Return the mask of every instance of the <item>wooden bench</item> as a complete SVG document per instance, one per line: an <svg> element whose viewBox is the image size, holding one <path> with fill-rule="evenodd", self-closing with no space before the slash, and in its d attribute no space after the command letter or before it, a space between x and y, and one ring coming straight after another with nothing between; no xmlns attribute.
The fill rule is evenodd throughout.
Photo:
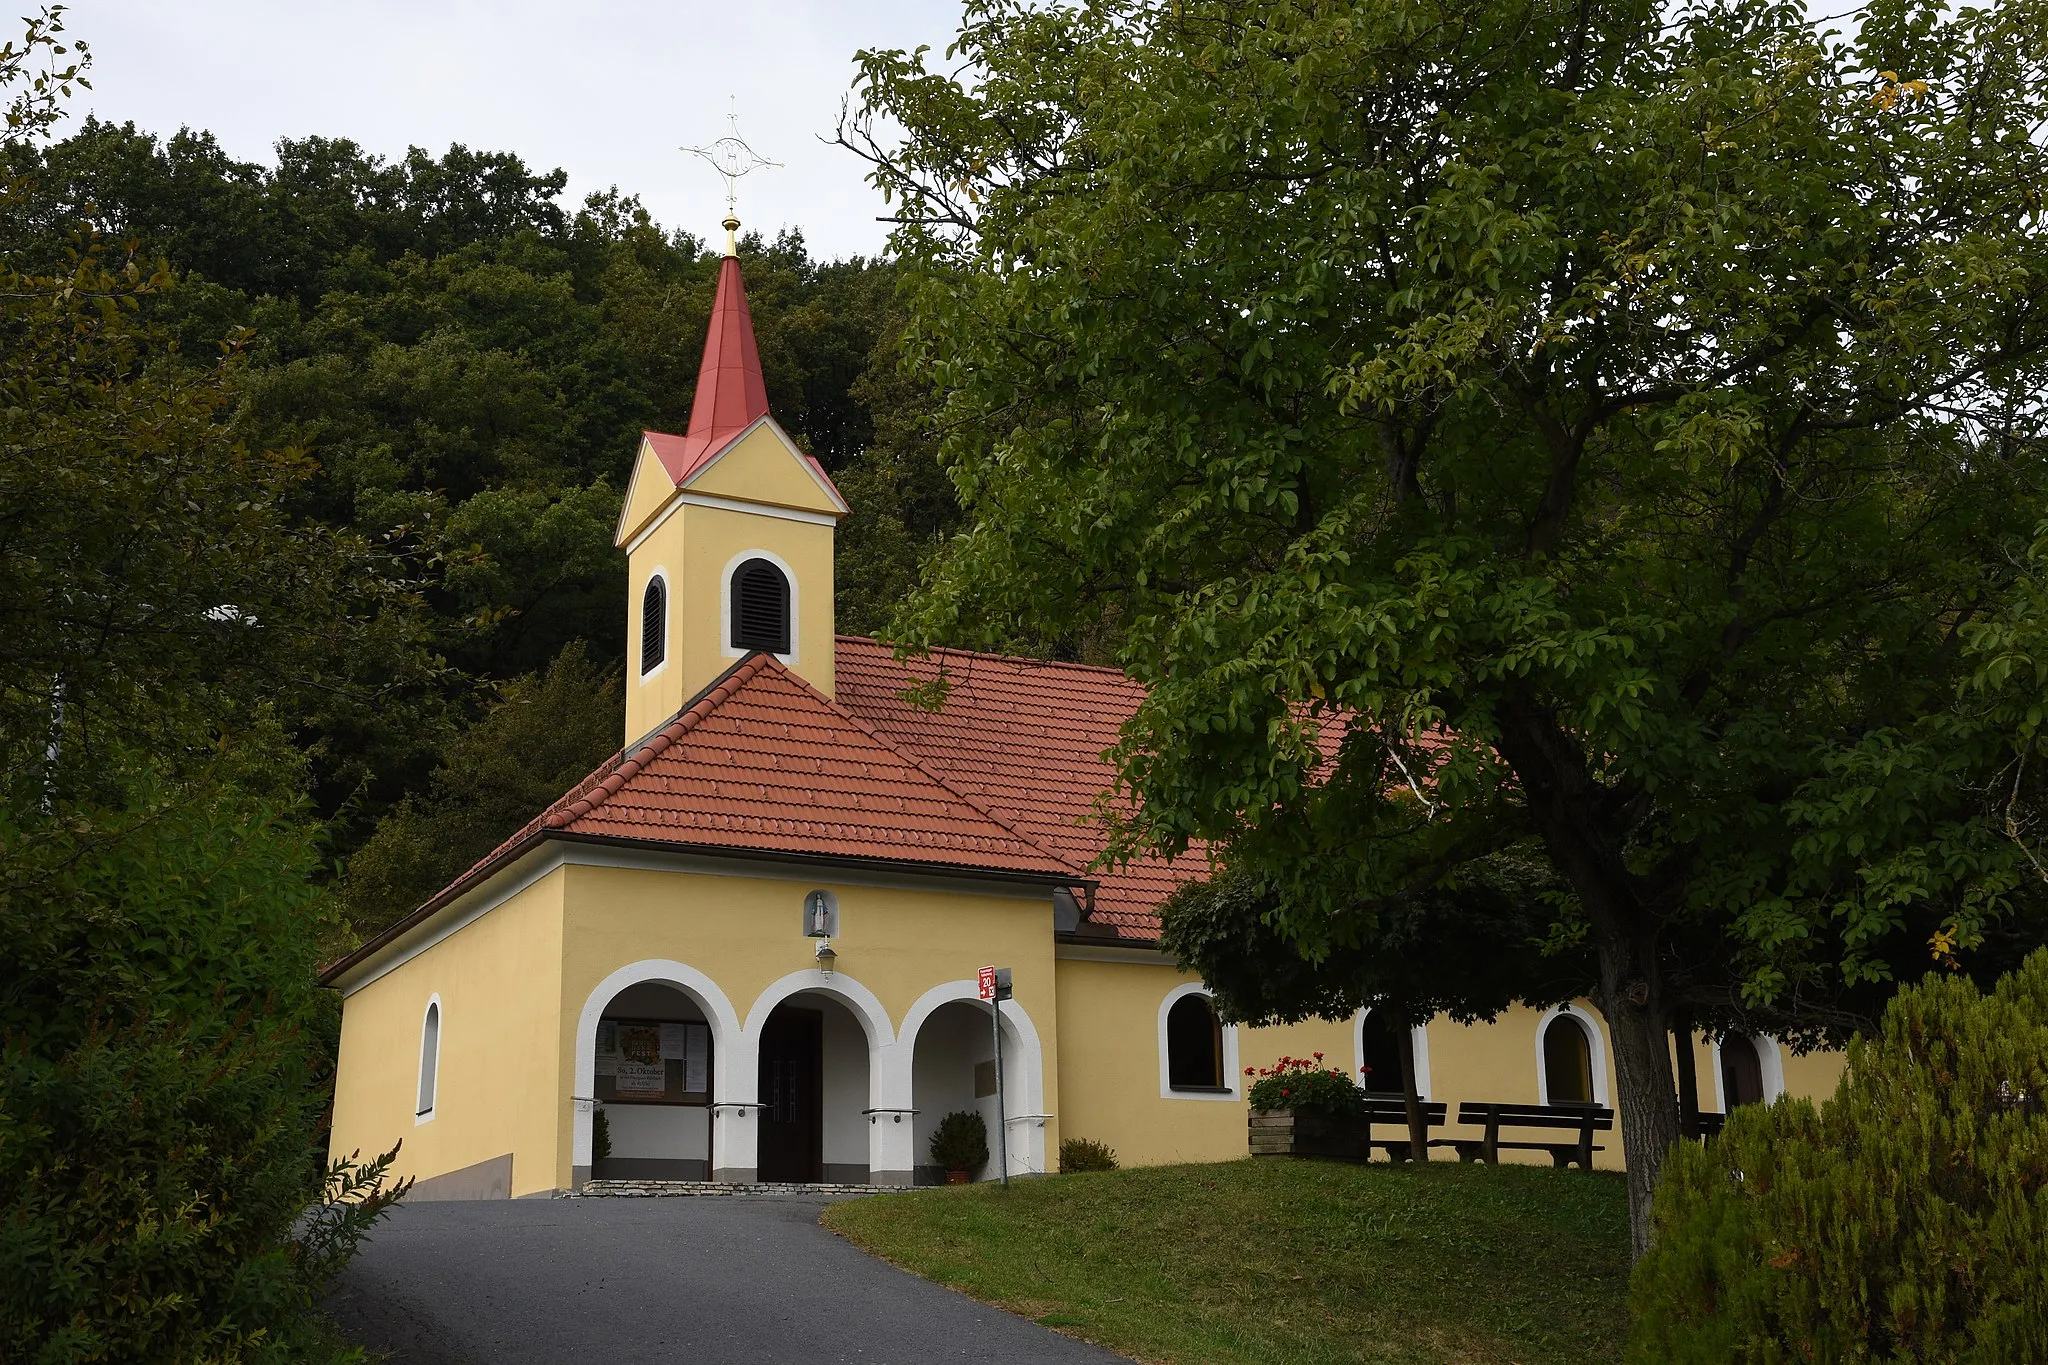
<svg viewBox="0 0 2048 1365"><path fill-rule="evenodd" d="M1615 1111L1597 1104L1540 1105L1479 1102L1464 1102L1460 1107L1458 1123L1483 1128L1484 1136L1480 1140L1454 1139L1461 1161L1483 1160L1495 1164L1500 1149L1548 1151L1556 1167L1563 1168L1576 1162L1582 1170L1591 1170L1592 1153L1603 1149L1593 1143L1594 1132L1612 1130ZM1572 1142L1502 1141L1499 1136L1502 1127L1577 1131L1577 1138Z"/></svg>
<svg viewBox="0 0 2048 1365"><path fill-rule="evenodd" d="M1368 1154L1376 1147L1386 1150L1391 1161L1404 1161L1412 1159L1411 1142L1407 1137L1408 1117L1404 1100L1398 1096L1374 1095L1367 1099L1362 1119L1365 1127L1365 1147ZM1425 1102L1420 1105L1427 1127L1442 1128L1447 1118L1447 1105L1443 1102ZM1374 1125L1395 1127L1404 1135L1397 1139L1374 1139L1371 1130ZM1427 1145L1434 1147L1454 1145L1449 1139L1431 1139Z"/></svg>

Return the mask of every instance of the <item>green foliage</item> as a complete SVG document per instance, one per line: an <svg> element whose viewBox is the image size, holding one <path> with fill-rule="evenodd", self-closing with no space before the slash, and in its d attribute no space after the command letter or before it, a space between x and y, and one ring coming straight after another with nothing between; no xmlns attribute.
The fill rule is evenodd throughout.
<svg viewBox="0 0 2048 1365"><path fill-rule="evenodd" d="M321 1165L317 1128L326 1103L313 971L322 902L307 880L318 859L310 836L248 801L162 792L114 811L69 805L58 823L0 814L0 938L9 943L10 969L0 981L0 1357L30 1361L295 1360L320 1347L311 1313L331 1275L395 1192L380 1189L387 1163Z"/></svg>
<svg viewBox="0 0 2048 1365"><path fill-rule="evenodd" d="M592 1156L593 1162L608 1160L612 1154L612 1144L608 1116L602 1104L594 1106L592 1140Z"/></svg>
<svg viewBox="0 0 2048 1365"><path fill-rule="evenodd" d="M1465 1024L1493 1018L1515 1001L1544 1005L1587 992L1594 968L1584 952L1545 953L1544 937L1556 913L1542 898L1546 869L1539 860L1500 858L1462 868L1439 885L1376 906L1371 947L1342 937L1357 926L1338 921L1287 916L1277 895L1252 875L1224 873L1178 888L1162 907L1161 947L1210 986L1225 1021L1256 1024L1291 1023L1314 1017L1345 1020L1362 1008L1397 1000L1403 1014L1416 1023L1443 1013Z"/></svg>
<svg viewBox="0 0 2048 1365"><path fill-rule="evenodd" d="M929 1140L929 1150L932 1162L948 1171L977 1171L989 1161L986 1124L981 1115L973 1111L954 1111L942 1117Z"/></svg>
<svg viewBox="0 0 2048 1365"><path fill-rule="evenodd" d="M624 658L623 558L611 544L620 499L643 427L680 431L687 422L718 265L695 236L662 231L635 200L609 192L565 208L562 171L534 171L514 155L463 148L386 161L343 139L285 140L274 168L233 160L203 131L163 138L90 118L60 142L3 149L20 187L0 219L0 248L25 271L65 271L80 225L136 246L138 261L167 261L138 310L175 339L185 364L207 371L223 337L234 337L239 359L217 409L251 450L305 451L290 468L291 511L301 526L405 551L421 584L434 646L451 667L432 692L347 710L313 734L314 798L345 858L390 807L425 786L446 742L484 710L498 683L542 669L574 640L601 666ZM798 233L740 243L768 390L776 417L835 474L874 445L876 424L901 426L889 405L920 401L896 375L864 388L873 355L882 354L895 270L883 261L815 262ZM908 587L932 530L923 510L928 462L906 445L878 458L853 538L875 530L880 548L853 547L838 580L857 623L877 624ZM109 479L113 510L124 486Z"/></svg>
<svg viewBox="0 0 2048 1365"><path fill-rule="evenodd" d="M2007 808L2025 825L2044 792L2040 737L1980 711L1981 624L2031 588L2026 548L2048 505L2039 401L2048 373L2048 238L2039 231L2048 22L2039 0L1973 9L1891 0L1863 9L1851 40L1779 0L1679 7L1411 0L1360 9L1300 2L1042 5L981 1L941 70L920 53L863 54L865 112L905 129L901 146L875 144L875 182L895 196L909 293L909 355L946 393L931 421L968 520L903 623L908 639L970 645L1121 620L1121 662L1149 691L1117 752L1133 800L1120 847L1177 850L1198 839L1278 892L1293 938L1374 944L1394 927L1378 909L1510 848L1534 846L1554 877L1555 934L1597 955L1641 1240L1657 1163L1678 1129L1666 1032L1672 1019L1839 1040L1937 953L1988 979L2042 931L2048 896Z"/></svg>
<svg viewBox="0 0 2048 1365"><path fill-rule="evenodd" d="M1075 1137L1062 1139L1059 1150L1059 1170L1062 1174L1118 1170L1119 1164L1115 1152L1108 1144L1089 1139Z"/></svg>
<svg viewBox="0 0 2048 1365"><path fill-rule="evenodd" d="M581 643L571 643L541 673L512 680L489 712L451 741L425 789L402 800L349 861L339 888L352 927L365 936L397 921L490 852L618 750L622 705L618 673L591 663Z"/></svg>
<svg viewBox="0 0 2048 1365"><path fill-rule="evenodd" d="M1656 1246L1636 1267L1631 1297L1636 1319L1630 1358L1647 1362L1828 1361L2007 1362L2048 1358L2048 990L2048 950L2041 950L1985 994L1967 979L1934 975L1894 997L1877 1036L1852 1043L1847 1074L1819 1111L1803 1099L1737 1109L1717 1141L1682 1147L1667 1163L1655 1206Z"/></svg>
<svg viewBox="0 0 2048 1365"><path fill-rule="evenodd" d="M1367 1097L1365 1090L1338 1068L1324 1065L1321 1052L1306 1059L1282 1055L1271 1067L1246 1069L1247 1076L1255 1077L1249 1093L1249 1105L1256 1110L1294 1110L1338 1119L1363 1113Z"/></svg>
<svg viewBox="0 0 2048 1365"><path fill-rule="evenodd" d="M384 1188L390 1159L326 1161L320 1151L335 1009L314 987L314 962L340 929L312 882L321 851L298 806L308 768L378 720L389 722L434 674L419 622L414 566L351 531L303 524L292 510L314 474L302 455L247 447L230 428L244 361L234 350L187 356L169 328L167 303L182 287L168 272L80 231L45 263L10 247L0 271L0 821L0 1223L0 1359L34 1361L295 1361L333 1354L313 1312L332 1274L399 1190ZM37 55L61 56L49 14L0 54L0 85L12 85L9 127L29 135L45 127L68 76L26 77ZM11 232L32 215L36 186L12 177L0 184L0 220Z"/></svg>

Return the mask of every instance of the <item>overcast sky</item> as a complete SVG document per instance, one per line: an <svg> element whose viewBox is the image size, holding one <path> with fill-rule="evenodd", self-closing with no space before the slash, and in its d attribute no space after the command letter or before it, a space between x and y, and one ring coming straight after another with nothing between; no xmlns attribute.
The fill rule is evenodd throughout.
<svg viewBox="0 0 2048 1365"><path fill-rule="evenodd" d="M639 195L659 221L714 239L723 213L723 182L709 167L675 149L709 142L724 132L730 99L736 96L741 132L758 152L786 166L757 172L741 183L739 214L749 228L801 227L816 256L871 254L883 245L882 207L852 155L825 145L853 76L853 54L862 47L947 47L956 29L960 0L795 0L532 3L528 0L319 3L303 0L73 0L68 29L93 49L92 85L72 107L168 136L182 126L212 131L231 156L269 163L276 139L314 134L347 138L388 157L416 144L438 154L452 144L518 153L534 168L567 170L570 205L609 185Z"/></svg>

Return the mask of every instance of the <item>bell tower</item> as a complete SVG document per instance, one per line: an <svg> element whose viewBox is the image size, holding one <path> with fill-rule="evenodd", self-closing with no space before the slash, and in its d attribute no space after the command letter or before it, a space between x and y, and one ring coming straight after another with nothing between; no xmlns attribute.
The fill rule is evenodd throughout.
<svg viewBox="0 0 2048 1365"><path fill-rule="evenodd" d="M833 535L848 506L822 468L785 433L771 416L734 236L739 221L726 217L727 242L686 434L643 433L614 542L629 554L625 743L630 744L663 724L733 663L755 651L767 651L829 697L834 688Z"/></svg>

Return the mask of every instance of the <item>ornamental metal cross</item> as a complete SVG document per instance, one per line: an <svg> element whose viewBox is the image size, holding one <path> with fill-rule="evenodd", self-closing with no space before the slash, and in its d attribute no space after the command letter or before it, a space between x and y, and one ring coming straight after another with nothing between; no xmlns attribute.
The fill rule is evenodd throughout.
<svg viewBox="0 0 2048 1365"><path fill-rule="evenodd" d="M679 149L706 160L726 181L728 208L724 224L728 233L728 255L732 249L732 236L739 225L736 215L736 190L738 180L754 171L765 168L781 168L782 164L766 159L752 149L739 134L736 109L736 97L732 97L734 107L728 113L728 129L725 135L704 147L685 146Z"/></svg>

